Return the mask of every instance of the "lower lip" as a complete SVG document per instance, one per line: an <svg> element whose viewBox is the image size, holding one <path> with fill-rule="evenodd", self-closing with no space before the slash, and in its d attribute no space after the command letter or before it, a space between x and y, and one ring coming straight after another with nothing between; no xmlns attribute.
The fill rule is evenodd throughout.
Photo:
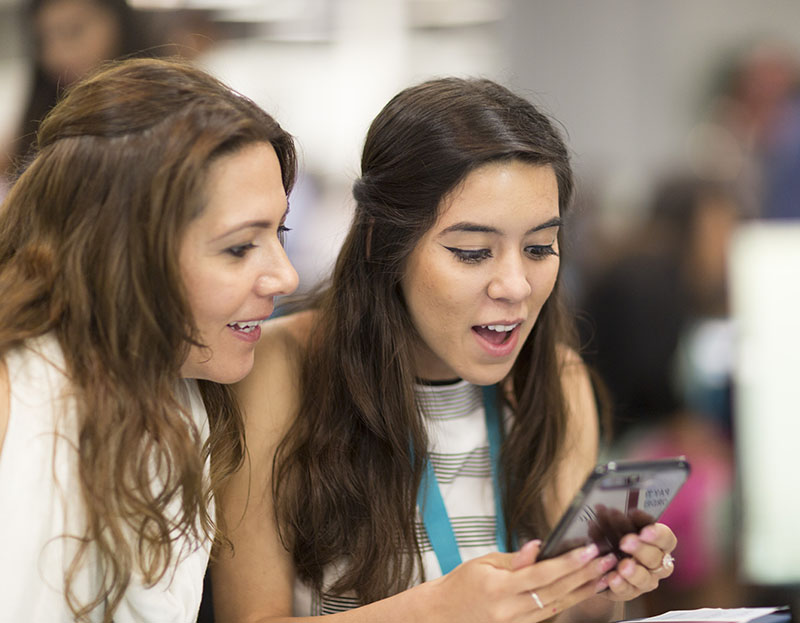
<svg viewBox="0 0 800 623"><path fill-rule="evenodd" d="M473 330L472 332L478 343L487 353L493 357L506 357L512 354L516 348L519 338L519 334L521 329L521 325L517 325L503 343L499 344L495 344L485 339L477 332Z"/></svg>
<svg viewBox="0 0 800 623"><path fill-rule="evenodd" d="M233 328L233 327L227 326L234 334L238 338L248 343L253 343L259 340L261 333L261 327L259 326L255 327L252 331L246 332L239 330Z"/></svg>

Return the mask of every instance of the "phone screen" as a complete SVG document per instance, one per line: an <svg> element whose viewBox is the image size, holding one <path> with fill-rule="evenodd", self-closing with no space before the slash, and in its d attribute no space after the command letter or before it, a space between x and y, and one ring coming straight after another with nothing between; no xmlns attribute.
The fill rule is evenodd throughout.
<svg viewBox="0 0 800 623"><path fill-rule="evenodd" d="M595 468L543 546L539 559L557 556L571 549L594 542L599 546L601 556L612 551L620 558L628 555L619 550L619 540L627 534L637 532L643 527L656 521L667 507L688 477L689 466L684 458L642 462L613 462Z"/></svg>

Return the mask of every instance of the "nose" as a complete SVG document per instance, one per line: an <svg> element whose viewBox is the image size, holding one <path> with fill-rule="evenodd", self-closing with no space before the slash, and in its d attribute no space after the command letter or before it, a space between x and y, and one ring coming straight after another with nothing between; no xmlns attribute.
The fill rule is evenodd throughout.
<svg viewBox="0 0 800 623"><path fill-rule="evenodd" d="M532 289L525 263L525 258L516 253L509 253L493 266L494 270L489 283L487 291L490 298L514 303L524 300L531 294Z"/></svg>
<svg viewBox="0 0 800 623"><path fill-rule="evenodd" d="M256 291L259 296L289 295L297 289L299 282L299 278L297 273L290 261L283 247L278 247L278 249L268 260L256 282Z"/></svg>

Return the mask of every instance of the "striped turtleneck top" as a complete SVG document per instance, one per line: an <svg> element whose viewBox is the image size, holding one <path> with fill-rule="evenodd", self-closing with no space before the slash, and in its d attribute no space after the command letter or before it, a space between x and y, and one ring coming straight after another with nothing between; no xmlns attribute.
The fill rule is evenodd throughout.
<svg viewBox="0 0 800 623"><path fill-rule="evenodd" d="M495 508L487 434L481 387L459 380L448 384L415 385L415 394L418 407L424 416L429 438L429 459L433 466L453 529L462 559L466 561L496 550ZM358 606L355 596L316 594L307 586L297 580L294 593L294 616L310 616L332 614ZM417 515L417 539L421 549L426 580L442 576L439 563L429 541L421 517ZM337 575L337 569L326 569L326 586L330 586ZM418 572L417 583L422 578Z"/></svg>

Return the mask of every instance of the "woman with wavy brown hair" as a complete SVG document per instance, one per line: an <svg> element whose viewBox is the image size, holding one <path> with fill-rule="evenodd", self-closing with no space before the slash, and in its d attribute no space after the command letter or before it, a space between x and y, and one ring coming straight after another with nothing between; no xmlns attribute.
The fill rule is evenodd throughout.
<svg viewBox="0 0 800 623"><path fill-rule="evenodd" d="M73 87L40 125L36 155L3 202L0 218L0 584L2 619L17 621L190 621L196 619L210 546L218 531L212 494L243 458L243 420L228 385L249 373L262 321L272 313L275 296L293 291L298 279L282 248L283 225L296 167L294 141L266 112L206 74L181 63L134 60L112 65Z"/></svg>
<svg viewBox="0 0 800 623"><path fill-rule="evenodd" d="M621 547L632 556L620 562L591 545L539 562L539 540L554 524L596 461L599 425L593 393L558 295L561 232L574 189L567 148L550 121L528 102L489 80L439 79L406 89L393 98L372 123L363 150L361 176L354 185L355 215L327 288L312 309L269 322L251 374L238 386L245 417L251 462L244 464L220 498L231 529L233 556L222 556L212 568L215 608L224 621L285 621L331 613L337 621L513 622L610 620L616 603L653 589L668 574L675 537L667 527L656 523L624 538Z"/></svg>

